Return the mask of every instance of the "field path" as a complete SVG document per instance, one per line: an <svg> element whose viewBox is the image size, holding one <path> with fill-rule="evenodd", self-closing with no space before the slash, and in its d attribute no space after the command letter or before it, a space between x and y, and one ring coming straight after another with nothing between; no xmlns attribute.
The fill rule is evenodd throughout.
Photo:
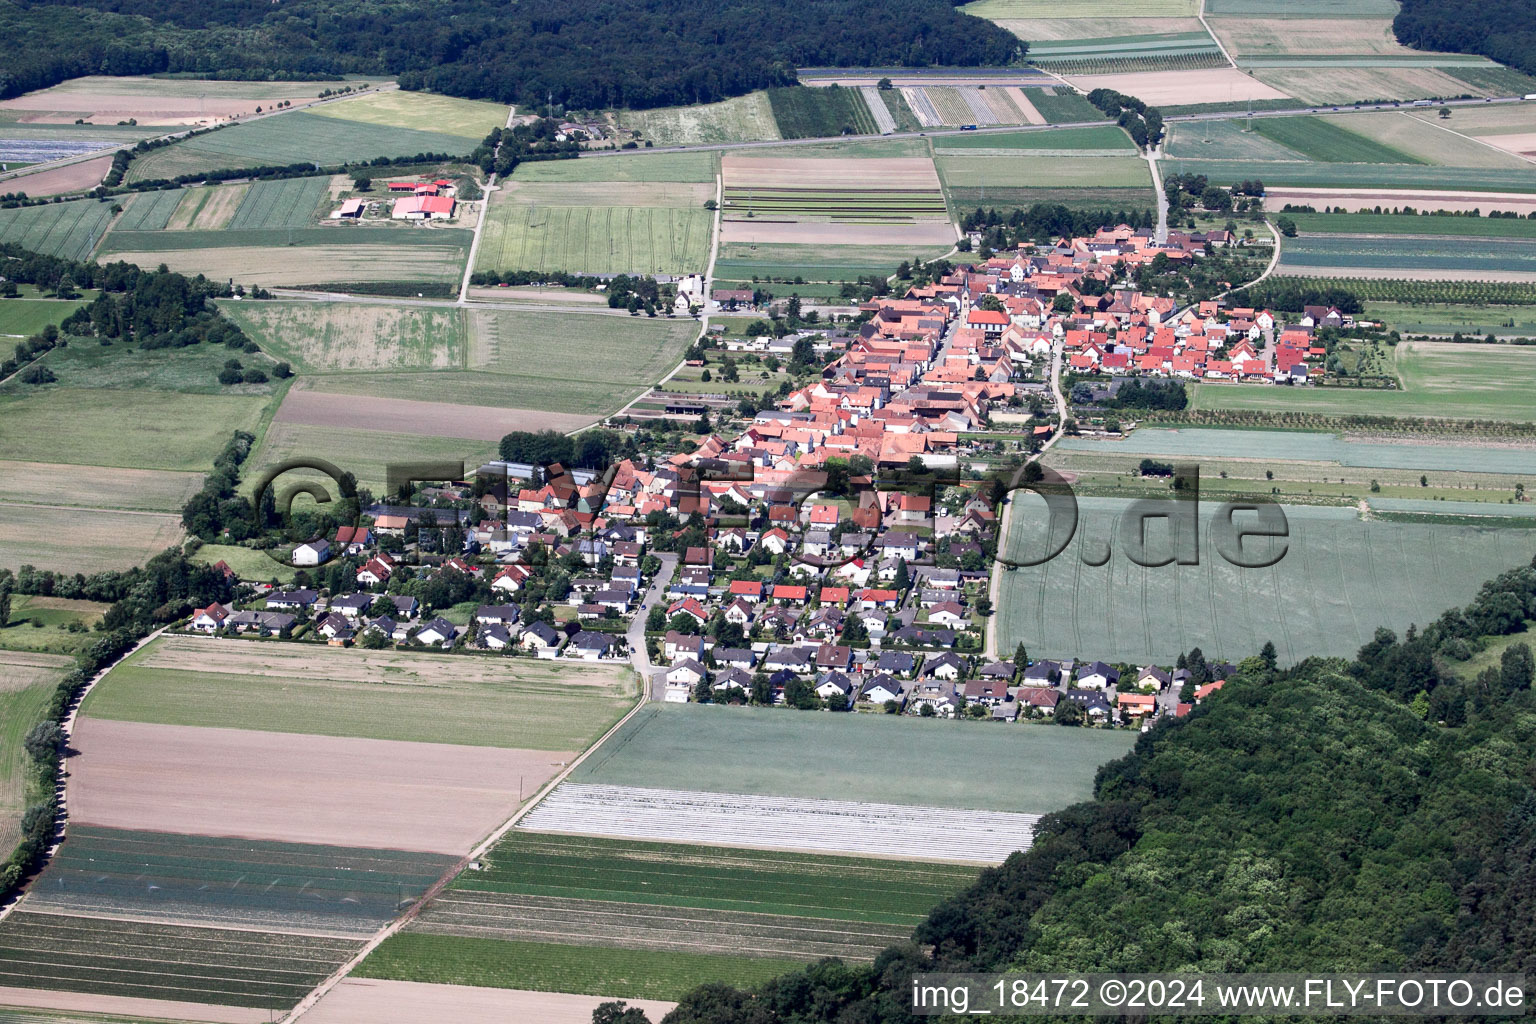
<svg viewBox="0 0 1536 1024"><path fill-rule="evenodd" d="M1501 148L1481 138L1464 134L1435 120L1415 116L1406 110L1398 112L1403 116L1420 123L1427 124L1453 135L1462 140L1476 143L1501 154L1514 156L1531 163L1536 163L1536 157L1530 156L1523 153Z"/></svg>
<svg viewBox="0 0 1536 1024"><path fill-rule="evenodd" d="M1149 165L1157 205L1158 219L1154 239L1157 244L1162 245L1166 243L1168 235L1168 221L1169 203L1163 185L1158 164L1160 153L1154 147L1148 146L1144 155Z"/></svg>
<svg viewBox="0 0 1536 1024"><path fill-rule="evenodd" d="M493 171L489 176L483 192L482 207L476 223L457 302L459 306L467 305L471 280L485 224L488 219L489 209L493 192L497 190L497 174ZM511 128L515 112L515 106L509 106L505 128ZM495 153L499 153L499 141Z"/></svg>
<svg viewBox="0 0 1536 1024"><path fill-rule="evenodd" d="M1236 67L1235 61L1219 37L1212 29L1206 19L1206 0L1199 0L1197 11L1197 18L1208 35L1215 43L1229 66Z"/></svg>
<svg viewBox="0 0 1536 1024"><path fill-rule="evenodd" d="M1026 459L1024 465L1039 461L1063 434L1067 418L1068 406L1060 384L1064 345L1064 339L1057 339L1053 344L1050 380L1058 414L1057 428L1037 453ZM998 637L1001 621L999 602L1002 591L1003 576L1006 568L1000 560L994 560L989 583L989 594L993 602L993 612L986 633L984 656L989 661L999 660ZM1005 553L1013 506L1012 498L1005 497L998 527L997 550L1000 554ZM1021 480L1022 465L1014 481Z"/></svg>

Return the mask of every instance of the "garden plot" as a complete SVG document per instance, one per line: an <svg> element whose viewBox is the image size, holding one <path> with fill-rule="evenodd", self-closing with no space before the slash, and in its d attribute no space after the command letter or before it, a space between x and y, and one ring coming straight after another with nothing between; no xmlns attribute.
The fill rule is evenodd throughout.
<svg viewBox="0 0 1536 1024"><path fill-rule="evenodd" d="M384 925L454 865L449 856L110 829L72 824L68 840L28 890L27 911L114 919L365 937Z"/></svg>
<svg viewBox="0 0 1536 1024"><path fill-rule="evenodd" d="M573 755L550 752L120 722L86 717L77 725L72 744L82 752L72 763L68 798L73 822L116 828L231 836L286 842L398 849L461 855L508 817Z"/></svg>
<svg viewBox="0 0 1536 1024"><path fill-rule="evenodd" d="M1010 854L1030 847L1040 815L834 800L816 800L566 782L559 787L518 823L520 829L675 842L691 841L769 849L822 851L997 864Z"/></svg>
<svg viewBox="0 0 1536 1024"><path fill-rule="evenodd" d="M940 245L955 240L933 161L927 158L851 158L743 157L732 155L722 159L725 195L721 242L874 245Z"/></svg>

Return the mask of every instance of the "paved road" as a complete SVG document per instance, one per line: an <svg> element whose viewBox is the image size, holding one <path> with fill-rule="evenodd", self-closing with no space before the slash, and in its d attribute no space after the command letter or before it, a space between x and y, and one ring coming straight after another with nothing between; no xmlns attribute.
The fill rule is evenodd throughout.
<svg viewBox="0 0 1536 1024"><path fill-rule="evenodd" d="M626 633L626 639L631 651L631 663L641 681L645 700L661 700L664 696L664 677L650 659L646 646L645 627L646 617L650 609L660 601L666 601L665 592L674 574L679 558L678 554L655 552L662 564L633 618Z"/></svg>
<svg viewBox="0 0 1536 1024"><path fill-rule="evenodd" d="M1161 154L1159 148L1149 147L1145 153L1145 157L1149 165L1157 208L1158 218L1154 238L1156 243L1164 245L1167 241L1169 228L1168 223L1169 204L1164 188L1158 164Z"/></svg>

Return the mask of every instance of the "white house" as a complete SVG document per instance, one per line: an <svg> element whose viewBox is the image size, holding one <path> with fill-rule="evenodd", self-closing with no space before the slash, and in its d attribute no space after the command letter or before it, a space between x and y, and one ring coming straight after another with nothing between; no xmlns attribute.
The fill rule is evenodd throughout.
<svg viewBox="0 0 1536 1024"><path fill-rule="evenodd" d="M330 543L325 538L295 546L292 555L292 563L297 566L316 566L327 560L330 556Z"/></svg>

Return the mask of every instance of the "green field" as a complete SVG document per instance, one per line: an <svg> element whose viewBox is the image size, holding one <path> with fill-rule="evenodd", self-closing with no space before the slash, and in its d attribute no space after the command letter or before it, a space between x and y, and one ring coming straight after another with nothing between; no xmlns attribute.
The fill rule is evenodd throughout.
<svg viewBox="0 0 1536 1024"><path fill-rule="evenodd" d="M77 342L48 352L40 359L58 378L57 383L40 387L12 381L0 386L0 396L45 394L67 389L151 390L234 397L270 397L281 385L277 383L221 385L217 378L226 361L236 354L223 347L210 344L149 350ZM270 369L272 364L261 355L237 354L243 366Z"/></svg>
<svg viewBox="0 0 1536 1024"><path fill-rule="evenodd" d="M1142 567L1129 561L1117 523L1130 502L1107 498L1080 498L1076 534L1059 558L1004 574L996 623L1001 651L1024 641L1033 655L1169 665L1182 652L1199 645L1208 658L1240 659L1255 654L1266 641L1273 641L1284 663L1311 655L1349 657L1383 624L1401 633L1411 624L1431 622L1445 607L1470 601L1486 578L1529 561L1536 549L1536 534L1529 530L1361 521L1353 508L1285 507L1288 529L1284 558L1271 568L1245 569L1230 564L1215 550L1210 531L1211 502L1202 507L1200 564ZM1024 497L1015 513L1007 550L1017 559L1044 555L1046 520L1039 498ZM1166 553L1167 528L1151 528L1153 560ZM1258 537L1244 549L1257 554L1274 554ZM1100 557L1107 543L1113 552L1102 566L1085 564ZM1405 586L1411 579L1434 579L1434 587Z"/></svg>
<svg viewBox="0 0 1536 1024"><path fill-rule="evenodd" d="M20 820L25 807L44 796L29 779L31 759L22 743L28 731L45 717L56 686L73 667L73 660L60 655L9 650L4 653L0 667L0 852L7 857L20 837ZM0 644L6 644L6 634L18 632L41 632L28 625L13 625L0 632ZM13 609L13 623L25 614L21 609ZM16 604L23 604L26 598L14 598Z"/></svg>
<svg viewBox="0 0 1536 1024"><path fill-rule="evenodd" d="M286 1010L355 953L361 943L348 940L262 932L138 923L127 929L117 920L17 912L0 924L0 985L87 993L124 998L149 998Z"/></svg>
<svg viewBox="0 0 1536 1024"><path fill-rule="evenodd" d="M223 128L157 149L134 160L126 177L130 183L222 170L312 162L326 166L367 161L377 157L413 156L422 153L445 153L457 156L467 155L481 140L462 135L387 126L297 111Z"/></svg>
<svg viewBox="0 0 1536 1024"><path fill-rule="evenodd" d="M307 227L313 224L320 205L328 195L329 178L319 176L254 182L246 192L228 225L230 231Z"/></svg>
<svg viewBox="0 0 1536 1024"><path fill-rule="evenodd" d="M715 181L718 157L712 152L692 153L677 153L594 155L575 160L557 160L530 162L519 165L515 173L516 181L563 183L574 182L679 182L706 183Z"/></svg>
<svg viewBox="0 0 1536 1024"><path fill-rule="evenodd" d="M493 129L504 127L510 110L502 104L477 100L469 100L429 93L397 90L370 93L360 97L321 105L309 112L319 116L388 128L400 128L429 133L459 136L479 142Z"/></svg>
<svg viewBox="0 0 1536 1024"><path fill-rule="evenodd" d="M0 433L0 459L204 472L235 430L256 430L269 399L265 396L201 395L126 390L50 388L23 395L0 395L0 419L8 428Z"/></svg>
<svg viewBox="0 0 1536 1024"><path fill-rule="evenodd" d="M715 280L721 281L751 282L754 277L802 278L808 281L851 281L860 276L890 276L901 259L915 256L934 258L943 254L944 250L935 248L904 253L881 247L834 245L820 246L781 244L764 244L753 247L745 243L726 243L721 246L715 267Z"/></svg>
<svg viewBox="0 0 1536 1024"><path fill-rule="evenodd" d="M1120 188L1151 187L1150 171L1145 161L1132 156L1107 156L1034 161L1003 157L941 156L935 162L946 187L951 189L991 187L1016 188L1089 187Z"/></svg>
<svg viewBox="0 0 1536 1024"><path fill-rule="evenodd" d="M537 942L519 942L406 932L392 935L355 969L350 976L448 984L599 995L609 997L676 1000L699 985L727 978L737 986L751 986L801 967L796 961L727 955L579 947Z"/></svg>
<svg viewBox="0 0 1536 1024"><path fill-rule="evenodd" d="M1102 0L1079 11L1081 16L1095 18L1169 18L1193 16L1198 8L1195 0ZM1073 10L1047 0L976 0L961 7L965 13L991 20L1070 17Z"/></svg>
<svg viewBox="0 0 1536 1024"><path fill-rule="evenodd" d="M728 709L695 705L646 706L569 777L572 782L667 788L685 780L689 788L713 792L956 807L1044 814L1090 797L1097 766L1122 755L1135 739L1130 734L1026 727L994 728L957 723L932 730L930 722L914 718L877 715L790 715L772 708ZM989 764L1011 771L1016 783L1002 789L979 790L968 782L966 765Z"/></svg>
<svg viewBox="0 0 1536 1024"><path fill-rule="evenodd" d="M179 189L139 193L129 196L124 212L114 227L118 229L138 231L164 229L187 193Z"/></svg>
<svg viewBox="0 0 1536 1024"><path fill-rule="evenodd" d="M1536 191L1536 175L1517 169L1446 167L1410 164L1372 163L1353 164L1293 161L1267 161L1186 157L1166 159L1160 163L1164 175L1179 173L1206 175L1213 184L1227 185L1246 179L1258 179L1269 185L1285 185L1307 187L1392 187L1522 192ZM1489 209L1496 207L1496 201L1490 201Z"/></svg>
<svg viewBox="0 0 1536 1024"><path fill-rule="evenodd" d="M110 916L129 915L138 920L353 934L364 938L392 919L406 901L417 898L454 865L454 857L442 855L127 830L72 824L68 840L31 887L28 908L53 913Z"/></svg>
<svg viewBox="0 0 1536 1024"><path fill-rule="evenodd" d="M1270 18L1337 18L1352 17L1369 18L1394 17L1398 12L1397 0L1301 0L1281 5L1269 0L1207 0L1205 11L1206 15L1237 16L1250 16Z"/></svg>
<svg viewBox="0 0 1536 1024"><path fill-rule="evenodd" d="M1288 213L1302 236L1313 234L1452 236L1464 238L1536 239L1536 220L1528 219L1435 215L1406 215L1354 213Z"/></svg>
<svg viewBox="0 0 1536 1024"><path fill-rule="evenodd" d="M714 214L700 207L688 209L609 206L535 206L502 201L500 195L493 203L476 262L477 269L560 271L589 274L624 273L640 275L702 273L707 264Z"/></svg>
<svg viewBox="0 0 1536 1024"><path fill-rule="evenodd" d="M112 218L110 203L96 200L78 200L70 202L0 210L0 243L16 244L43 254L77 260L88 259L94 245L105 231Z"/></svg>
<svg viewBox="0 0 1536 1024"><path fill-rule="evenodd" d="M1280 267L1284 270L1303 268L1340 268L1340 274L1359 269L1469 272L1468 276L1520 273L1536 277L1536 239L1501 239L1496 246L1481 238L1395 236L1313 235L1287 241L1283 247Z"/></svg>
<svg viewBox="0 0 1536 1024"><path fill-rule="evenodd" d="M213 565L222 560L243 580L289 584L293 582L295 569L275 561L264 552L234 545L203 544L192 557L194 561Z"/></svg>
<svg viewBox="0 0 1536 1024"><path fill-rule="evenodd" d="M287 360L300 372L326 373L341 371L375 372L406 369L464 368L469 344L466 312L457 309L348 303L293 302L232 302L220 302L221 311L238 325L274 359Z"/></svg>
<svg viewBox="0 0 1536 1024"><path fill-rule="evenodd" d="M1528 306L1490 306L1482 304L1428 303L1406 303L1369 301L1366 306L1365 316L1405 333L1453 334L1459 332L1481 336L1491 332L1497 335L1529 337L1536 336L1536 308Z"/></svg>
<svg viewBox="0 0 1536 1024"><path fill-rule="evenodd" d="M1028 88L1023 91L1039 113L1050 123L1065 123L1086 122L1102 119L1104 114L1086 100L1083 95L1060 88L1054 88L1049 92L1042 88Z"/></svg>
<svg viewBox="0 0 1536 1024"><path fill-rule="evenodd" d="M1261 161L1297 161L1306 159L1305 155L1256 130L1250 129L1246 120L1233 119L1175 123L1169 125L1163 151L1166 157L1199 159L1210 158ZM1256 119L1254 125L1261 123L1263 119Z"/></svg>
<svg viewBox="0 0 1536 1024"><path fill-rule="evenodd" d="M1124 60L1219 52L1216 42L1205 31L1187 31L1064 40L1043 40L1030 43L1028 55L1031 62L1050 64L1063 61Z"/></svg>
<svg viewBox="0 0 1536 1024"><path fill-rule="evenodd" d="M841 135L878 135L879 129L860 91L856 89L839 87L790 86L768 89L767 94L774 118L782 138L789 139L830 137Z"/></svg>
<svg viewBox="0 0 1536 1024"><path fill-rule="evenodd" d="M141 650L115 668L107 681L92 691L82 712L96 718L158 723L558 751L580 751L590 744L630 708L634 695L627 668L526 660L453 658L412 652L346 650L259 642L214 643L171 636Z"/></svg>
<svg viewBox="0 0 1536 1024"><path fill-rule="evenodd" d="M57 300L22 298L0 299L0 336L6 335L17 338L28 337L39 332L47 325L59 323L83 304L83 300Z"/></svg>
<svg viewBox="0 0 1536 1024"><path fill-rule="evenodd" d="M1311 159L1332 163L1366 163L1415 164L1424 163L1411 154L1400 151L1323 119L1314 117L1286 117L1282 118L1258 118L1253 121L1253 129L1268 138Z"/></svg>
<svg viewBox="0 0 1536 1024"><path fill-rule="evenodd" d="M406 460L427 462L464 461L471 469L497 457L495 441L424 435L384 429L329 427L273 422L242 474L249 485L264 469L284 460L299 457L324 459L355 474L358 484L380 494L385 490L386 466ZM325 377L323 385L331 393L372 393L390 386L389 377L369 384L362 379L367 375L345 374ZM508 401L537 401L541 398L530 389L525 393L509 393ZM548 405L549 393L547 388L541 399ZM425 394L413 392L409 397L426 398ZM446 375L424 375L435 379ZM267 579L269 574L261 573L259 578Z"/></svg>
<svg viewBox="0 0 1536 1024"><path fill-rule="evenodd" d="M1038 130L1002 133L970 134L937 137L933 141L934 151L937 156L968 154L978 150L1039 150L1065 152L1085 150L1107 150L1131 153L1135 149L1129 137L1118 126L1107 125L1100 127L1070 128L1055 130Z"/></svg>
<svg viewBox="0 0 1536 1024"><path fill-rule="evenodd" d="M1192 390L1191 409L1240 409L1441 418L1472 418L1517 421L1536 420L1529 398L1536 385L1536 349L1519 346L1409 342L1396 346L1395 370L1403 384L1400 390L1307 387L1291 388L1203 385ZM1435 468L1433 450L1416 453L1428 468ZM1499 465L1493 471L1516 471L1518 467Z"/></svg>

